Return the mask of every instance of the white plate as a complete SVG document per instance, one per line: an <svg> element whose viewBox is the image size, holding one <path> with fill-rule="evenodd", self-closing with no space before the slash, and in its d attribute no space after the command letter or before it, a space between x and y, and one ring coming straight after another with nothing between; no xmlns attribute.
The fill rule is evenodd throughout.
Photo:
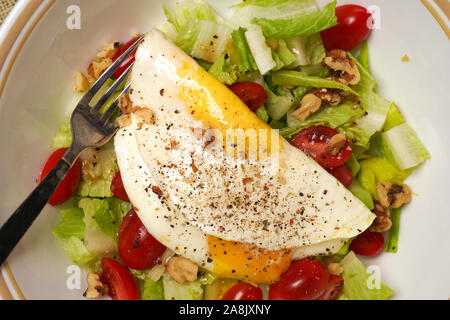
<svg viewBox="0 0 450 320"><path fill-rule="evenodd" d="M375 4L380 8L381 29L375 31L370 40L370 48L372 71L379 84L381 94L397 103L434 158L410 177L407 182L417 195L402 214L399 250L397 254L384 254L374 259L367 259L366 264L380 267L382 280L394 290L396 299L448 299L450 295L450 239L448 229L450 218L448 189L450 148L449 71L450 43L442 28L420 1L373 0L369 1L345 1L367 5ZM133 33L145 31L162 23L164 19L161 1L145 0L122 1L118 0L76 0L69 2L81 8L82 21L81 30L68 30L66 26L68 2L64 1L44 0L22 0L0 32L0 64L9 50L9 55L0 74L0 146L2 153L0 160L1 175L0 190L0 224L4 222L33 188L42 164L49 153L52 138L61 122L67 121L69 113L78 98L72 91L72 78L74 70L84 70L99 48L105 43L115 40L127 40ZM59 218L58 209L47 207L8 259L8 265L2 268L0 280L0 295L5 298L50 299L80 299L85 288L83 275L80 289L69 290L67 268L72 265L51 231ZM235 1L217 1L210 1L217 10L226 16L226 8ZM406 53L411 58L410 62L400 61Z"/></svg>

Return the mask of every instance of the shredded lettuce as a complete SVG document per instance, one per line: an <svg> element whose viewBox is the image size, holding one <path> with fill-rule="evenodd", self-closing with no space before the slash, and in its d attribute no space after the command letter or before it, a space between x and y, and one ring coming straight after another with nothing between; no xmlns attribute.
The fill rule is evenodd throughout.
<svg viewBox="0 0 450 320"><path fill-rule="evenodd" d="M277 121L281 119L287 112L291 108L294 101L293 95L287 90L283 91L283 95L276 95L269 87L269 86L265 84L264 87L268 97L266 104L266 108L268 113L273 120Z"/></svg>
<svg viewBox="0 0 450 320"><path fill-rule="evenodd" d="M398 247L399 231L400 224L401 208L391 208L390 211L390 217L392 224L391 228L390 228L385 250L386 252L395 253L398 251Z"/></svg>
<svg viewBox="0 0 450 320"><path fill-rule="evenodd" d="M409 125L405 123L393 128L383 133L382 138L384 142L391 151L393 157L400 168L400 169L404 170L416 167L425 161L431 158L430 154Z"/></svg>
<svg viewBox="0 0 450 320"><path fill-rule="evenodd" d="M400 170L396 168L388 161L383 158L375 157L373 158L367 159L360 162L361 168L360 172L357 178L362 187L368 191L374 199L378 199L376 192L376 187L380 182L385 181L389 181L398 184L402 184L404 180L408 177L411 172L410 170Z"/></svg>
<svg viewBox="0 0 450 320"><path fill-rule="evenodd" d="M280 131L281 135L286 138L289 138L304 128L314 125L324 125L336 129L338 129L348 123L352 122L356 119L360 118L365 111L362 107L354 108L354 103L348 101L340 105L333 107L323 107L318 111L303 121L301 121L292 117L292 112L295 111L291 109L288 113L287 119L288 123L288 127Z"/></svg>
<svg viewBox="0 0 450 320"><path fill-rule="evenodd" d="M285 66L289 66L293 64L296 60L296 56L292 53L290 49L287 45L285 40L281 39L280 39L276 41L278 42L278 47L275 51Z"/></svg>
<svg viewBox="0 0 450 320"><path fill-rule="evenodd" d="M225 59L225 55L221 55L217 60L209 69L208 72L221 82L227 85L230 85L237 81L237 73L232 67L230 64L229 59Z"/></svg>
<svg viewBox="0 0 450 320"><path fill-rule="evenodd" d="M261 29L259 26L252 25L247 27L247 31L245 33L246 39L253 57L258 68L261 74L264 75L276 67L276 64L272 56L272 50L268 46L265 39Z"/></svg>
<svg viewBox="0 0 450 320"><path fill-rule="evenodd" d="M163 6L166 16L169 22L174 25L177 31L181 31L183 25L190 21L195 20L206 20L216 22L215 16L209 5L205 2L201 0L191 1L176 2L171 10L165 6Z"/></svg>
<svg viewBox="0 0 450 320"><path fill-rule="evenodd" d="M335 14L336 1L334 1L325 6L320 10L310 13L300 15L286 19L279 19L255 18L253 22L261 26L264 36L272 38L286 38L298 36L309 36L320 32L336 25L337 23L337 18Z"/></svg>
<svg viewBox="0 0 450 320"><path fill-rule="evenodd" d="M356 157L352 153L352 155L348 161L346 162L346 166L351 170L353 177L356 177L359 172L361 168L361 167Z"/></svg>
<svg viewBox="0 0 450 320"><path fill-rule="evenodd" d="M263 106L259 108L255 113L263 122L268 123L269 119L269 115L265 106Z"/></svg>
<svg viewBox="0 0 450 320"><path fill-rule="evenodd" d="M143 286L142 297L141 295L142 300L164 300L164 295L163 282L162 277L159 281L154 281L150 279L146 279Z"/></svg>
<svg viewBox="0 0 450 320"><path fill-rule="evenodd" d="M101 198L112 197L113 195L111 191L111 183L118 169L116 158L112 143L109 143L98 150L94 149L87 150L80 155L80 158L83 162L83 169L82 180L77 191L77 195L84 197L94 197Z"/></svg>
<svg viewBox="0 0 450 320"><path fill-rule="evenodd" d="M326 88L331 88L340 89L353 94L359 97L359 94L349 87L343 84L336 81L313 76L311 76L304 72L292 71L277 71L272 74L272 81L274 85L287 86L295 86L293 87L301 86L305 87Z"/></svg>
<svg viewBox="0 0 450 320"><path fill-rule="evenodd" d="M347 299L352 300L386 300L393 295L393 291L388 287L375 279L376 277L370 275L365 267L352 251L351 251L342 259L340 263L344 269L343 275L342 276L344 280L344 293Z"/></svg>
<svg viewBox="0 0 450 320"><path fill-rule="evenodd" d="M117 235L120 224L124 216L130 208L130 204L124 202L117 198L100 199L88 198L84 198L79 201L79 206L83 211L85 216L84 220L87 226L97 228L114 241L117 242Z"/></svg>
<svg viewBox="0 0 450 320"><path fill-rule="evenodd" d="M180 284L173 279L166 271L162 278L163 285L164 291L164 296L165 300L203 300L203 288L201 282L197 280L192 282L187 282L183 284Z"/></svg>
<svg viewBox="0 0 450 320"><path fill-rule="evenodd" d="M354 180L349 188L349 189L353 194L355 196L363 203L364 203L369 210L373 210L374 208L374 203L371 194L367 190L363 188L357 180Z"/></svg>
<svg viewBox="0 0 450 320"><path fill-rule="evenodd" d="M61 219L58 224L54 227L53 232L58 238L64 239L69 238L73 236L78 238L82 241L84 239L85 229L85 223L83 222L84 214L82 210L78 208L72 208L61 211Z"/></svg>
<svg viewBox="0 0 450 320"><path fill-rule="evenodd" d="M82 266L86 265L93 261L96 257L88 251L85 245L82 240L75 236L72 236L67 238L62 239L64 251L67 253L75 264Z"/></svg>
<svg viewBox="0 0 450 320"><path fill-rule="evenodd" d="M248 30L244 28L240 28L235 30L230 34L233 40L235 48L236 48L239 55L239 63L238 68L241 73L257 71L258 67L253 57L246 39L245 32Z"/></svg>
<svg viewBox="0 0 450 320"><path fill-rule="evenodd" d="M60 126L60 130L56 133L54 138L53 139L52 148L58 149L61 148L69 148L72 142L72 137L70 125L69 123L62 123Z"/></svg>

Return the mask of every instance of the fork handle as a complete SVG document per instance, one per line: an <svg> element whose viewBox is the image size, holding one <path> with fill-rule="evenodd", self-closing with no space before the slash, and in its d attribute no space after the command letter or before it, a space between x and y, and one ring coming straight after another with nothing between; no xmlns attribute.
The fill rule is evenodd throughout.
<svg viewBox="0 0 450 320"><path fill-rule="evenodd" d="M72 149L69 150L49 173L32 192L28 197L16 210L1 228L0 231L0 267L29 228L42 210L57 188L69 171L76 158Z"/></svg>

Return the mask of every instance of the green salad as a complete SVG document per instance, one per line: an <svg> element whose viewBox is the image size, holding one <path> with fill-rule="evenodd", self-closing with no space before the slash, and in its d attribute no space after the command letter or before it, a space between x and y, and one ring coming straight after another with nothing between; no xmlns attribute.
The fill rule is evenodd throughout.
<svg viewBox="0 0 450 320"><path fill-rule="evenodd" d="M390 298L394 293L387 285L379 283L373 286L368 285L373 277L357 256L376 256L383 250L390 254L398 251L402 207L411 201L412 192L405 181L430 155L395 103L381 96L377 90L377 81L371 73L368 36L372 30L365 30L365 35L356 32L356 45L340 38L341 17L352 13L353 8L340 9L334 0L321 8L312 0L247 0L230 8L231 16L227 19L220 16L204 1L183 1L161 8L168 19L159 29L203 68L238 95L261 120L280 132L281 136L313 158L341 182L376 215L373 225L355 238L348 241L335 254L306 258L290 267L304 268L318 263L326 275L325 285L316 284L320 294L315 296L299 295L298 299L382 300ZM105 147L84 152L81 157L81 179L73 197L73 208L61 210L61 217L53 232L73 262L89 271L88 288L84 296L95 299L108 291L114 299L170 300L175 299L233 299L239 292L245 299L262 298L262 291L272 291L269 285L257 286L246 279L217 278L214 274L199 268L194 280L179 281L169 272L166 263L176 256L172 251L159 248L155 265L135 269L126 265L119 255L121 223L132 208L122 184L113 144L109 142ZM116 42L108 45L97 54L86 73L78 72L75 87L78 92L86 91L99 76L136 38L127 43ZM110 273L115 267L128 272L125 278L136 284L137 292L120 292L122 286L112 283ZM54 137L52 148L68 148L71 143L70 125L64 122ZM279 284L277 292L269 295L273 299L289 296ZM334 149L315 142L316 136L325 136ZM239 90L261 93L252 98L239 96ZM354 11L356 19L361 19L361 11ZM124 88L119 88L111 103ZM112 79L104 89L113 84ZM282 277L290 277L287 271ZM255 83L259 89L252 89Z"/></svg>

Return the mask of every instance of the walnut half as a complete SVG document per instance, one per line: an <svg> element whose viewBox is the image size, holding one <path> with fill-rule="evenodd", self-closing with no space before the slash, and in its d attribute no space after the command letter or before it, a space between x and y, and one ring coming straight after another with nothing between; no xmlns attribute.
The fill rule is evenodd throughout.
<svg viewBox="0 0 450 320"><path fill-rule="evenodd" d="M87 278L88 288L84 294L84 298L85 297L89 299L95 299L101 297L106 294L107 294L108 290L107 286L106 285L102 283L99 273L95 273L89 272L87 276Z"/></svg>
<svg viewBox="0 0 450 320"><path fill-rule="evenodd" d="M311 93L305 95L302 100L299 108L292 113L292 116L297 119L302 121L306 120L309 116L319 110L319 109L321 105L321 99L315 95Z"/></svg>
<svg viewBox="0 0 450 320"><path fill-rule="evenodd" d="M335 135L330 139L329 144L326 149L326 153L327 152L332 155L337 155L342 148L343 148L347 141L347 137L344 133L340 133Z"/></svg>
<svg viewBox="0 0 450 320"><path fill-rule="evenodd" d="M375 207L373 211L375 213L376 217L375 219L370 227L370 231L375 232L384 232L389 231L392 225L392 221L390 219L390 213L389 208L384 207L380 202L376 201L375 202Z"/></svg>
<svg viewBox="0 0 450 320"><path fill-rule="evenodd" d="M194 281L197 279L198 269L198 265L185 258L181 257L173 257L168 260L166 266L167 270L174 280L181 284L187 281Z"/></svg>
<svg viewBox="0 0 450 320"><path fill-rule="evenodd" d="M355 85L359 83L361 78L360 73L357 66L353 60L348 57L347 53L344 50L336 49L330 51L323 61L323 65L331 69L332 73L336 78L337 81L347 85Z"/></svg>
<svg viewBox="0 0 450 320"><path fill-rule="evenodd" d="M378 198L379 198L380 204L387 208L391 207L392 208L399 208L403 205L411 202L411 191L407 185L403 184L404 185L393 184L389 181L382 181L377 185L376 190Z"/></svg>

